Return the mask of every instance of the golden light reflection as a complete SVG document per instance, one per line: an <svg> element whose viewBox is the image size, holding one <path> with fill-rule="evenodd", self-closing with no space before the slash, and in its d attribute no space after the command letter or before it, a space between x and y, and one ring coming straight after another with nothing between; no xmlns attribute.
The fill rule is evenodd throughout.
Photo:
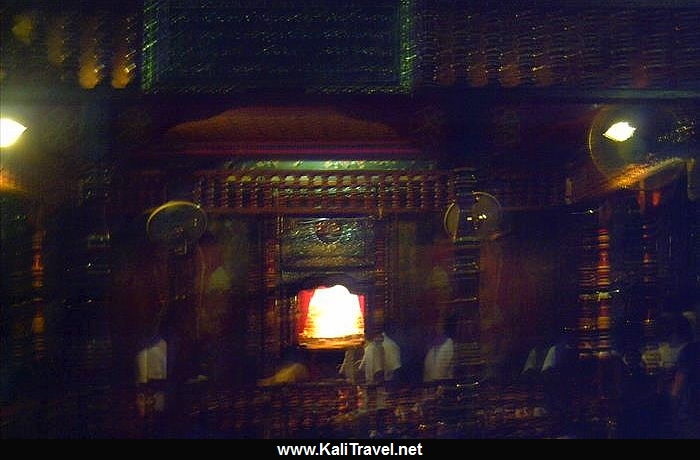
<svg viewBox="0 0 700 460"><path fill-rule="evenodd" d="M630 187L644 179L664 171L679 167L685 163L683 159L677 157L673 157L651 164L633 164L629 165L616 177L611 180L610 185L612 189L614 189Z"/></svg>
<svg viewBox="0 0 700 460"><path fill-rule="evenodd" d="M6 170L4 169L0 169L0 191L23 192L24 190L18 183L15 177Z"/></svg>
<svg viewBox="0 0 700 460"><path fill-rule="evenodd" d="M67 30L68 22L66 16L63 16L52 19L47 31L46 43L47 49L47 57L49 62L56 67L62 66L66 60L67 54L66 44L68 39L67 34Z"/></svg>
<svg viewBox="0 0 700 460"><path fill-rule="evenodd" d="M364 329L364 320L360 305L359 297L349 292L347 288L341 285L336 285L328 288L317 288L314 292L309 303L307 320L301 336L302 342L306 339L339 339L344 341L343 345L347 345L346 340L361 343Z"/></svg>
<svg viewBox="0 0 700 460"><path fill-rule="evenodd" d="M82 88L89 89L95 88L101 81L103 77L102 73L104 66L101 62L101 50L99 46L99 22L97 17L90 17L85 23L83 27L83 32L80 39L80 50L78 76L79 83Z"/></svg>
<svg viewBox="0 0 700 460"><path fill-rule="evenodd" d="M12 31L13 35L19 40L26 45L30 45L33 40L35 35L35 16L31 13L24 13L15 16Z"/></svg>
<svg viewBox="0 0 700 460"><path fill-rule="evenodd" d="M115 36L115 49L112 62L112 73L111 86L117 89L122 89L127 87L132 80L136 69L134 43L135 39L132 24L130 18L123 19Z"/></svg>

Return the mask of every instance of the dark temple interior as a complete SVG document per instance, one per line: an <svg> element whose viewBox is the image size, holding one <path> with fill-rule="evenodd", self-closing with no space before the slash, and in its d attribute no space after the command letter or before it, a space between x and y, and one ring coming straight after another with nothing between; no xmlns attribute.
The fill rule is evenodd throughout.
<svg viewBox="0 0 700 460"><path fill-rule="evenodd" d="M129 0L106 3L9 1L0 4L0 231L0 438L273 439L700 438L700 384L697 321L700 305L700 135L700 1L486 1L432 0L260 1Z"/></svg>

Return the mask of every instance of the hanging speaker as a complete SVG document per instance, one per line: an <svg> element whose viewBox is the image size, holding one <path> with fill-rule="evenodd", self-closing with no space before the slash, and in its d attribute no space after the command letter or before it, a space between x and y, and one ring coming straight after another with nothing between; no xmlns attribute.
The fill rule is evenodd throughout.
<svg viewBox="0 0 700 460"><path fill-rule="evenodd" d="M206 229L207 219L205 212L196 204L185 201L170 201L160 206L150 213L146 226L147 233L150 241L165 247L180 255L185 254L189 246L201 237Z"/></svg>
<svg viewBox="0 0 700 460"><path fill-rule="evenodd" d="M457 203L451 203L448 207L444 215L443 222L445 231L452 237L453 241L457 240L459 235L463 232L480 240L488 239L499 233L500 226L502 219L502 208L498 200L492 195L485 192L473 192L474 202L470 209L463 212Z"/></svg>

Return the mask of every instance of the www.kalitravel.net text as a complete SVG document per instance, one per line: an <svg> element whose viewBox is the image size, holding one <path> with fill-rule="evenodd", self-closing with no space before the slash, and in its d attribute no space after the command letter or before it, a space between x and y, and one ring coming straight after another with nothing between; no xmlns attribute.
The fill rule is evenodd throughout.
<svg viewBox="0 0 700 460"><path fill-rule="evenodd" d="M325 442L319 442L318 444L300 445L277 445L278 456L334 456L357 455L382 456L423 456L423 447L421 443L417 443L413 445L404 444L398 445L392 442L384 445L373 445L363 444L359 442L341 442L337 443Z"/></svg>

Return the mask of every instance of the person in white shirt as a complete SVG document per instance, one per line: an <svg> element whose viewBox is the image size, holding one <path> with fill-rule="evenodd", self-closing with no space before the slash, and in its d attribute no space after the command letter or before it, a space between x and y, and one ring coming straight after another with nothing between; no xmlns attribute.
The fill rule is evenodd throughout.
<svg viewBox="0 0 700 460"><path fill-rule="evenodd" d="M380 329L376 329L370 334L371 340L365 345L364 354L359 366L360 370L363 371L367 388L367 396L366 407L371 409L373 404L378 408L384 408L386 403L387 391L385 384L393 380L396 372L401 366L401 356L399 346L384 332ZM370 396L376 391L376 400Z"/></svg>
<svg viewBox="0 0 700 460"><path fill-rule="evenodd" d="M368 384L378 383L384 381L389 381L393 379L395 371L401 367L401 363L400 350L397 344L384 332L379 332L374 334L371 340L366 344L363 357L360 364L360 369L364 370L365 378L365 382Z"/></svg>
<svg viewBox="0 0 700 460"><path fill-rule="evenodd" d="M432 382L451 379L454 378L454 344L452 339L447 334L444 326L440 324L437 329L437 333L426 355L424 365L424 382Z"/></svg>
<svg viewBox="0 0 700 460"><path fill-rule="evenodd" d="M157 336L145 347L138 352L135 360L136 368L136 380L139 390L137 394L137 406L140 416L144 417L153 411L162 413L165 409L165 400L164 383L167 378L167 344L165 340Z"/></svg>

